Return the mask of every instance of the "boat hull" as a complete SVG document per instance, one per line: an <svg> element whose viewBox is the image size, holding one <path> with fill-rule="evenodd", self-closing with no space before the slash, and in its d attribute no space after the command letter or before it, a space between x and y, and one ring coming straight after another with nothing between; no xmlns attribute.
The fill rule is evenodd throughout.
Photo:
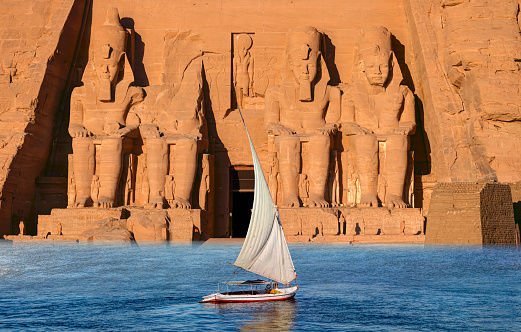
<svg viewBox="0 0 521 332"><path fill-rule="evenodd" d="M202 301L199 303L218 303L241 302L251 302L274 301L282 301L292 299L295 295L298 289L298 285L286 288L279 289L277 290L281 292L274 293L252 294L244 294L222 293L214 293L208 296L204 296Z"/></svg>

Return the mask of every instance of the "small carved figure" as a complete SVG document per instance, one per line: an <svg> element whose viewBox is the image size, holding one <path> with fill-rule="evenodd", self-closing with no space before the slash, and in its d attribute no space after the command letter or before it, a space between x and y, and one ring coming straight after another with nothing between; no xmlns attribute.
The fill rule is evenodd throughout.
<svg viewBox="0 0 521 332"><path fill-rule="evenodd" d="M339 192L339 182L337 150L332 150L330 157L330 166L328 178L328 190L330 202L333 207L337 207L340 203Z"/></svg>
<svg viewBox="0 0 521 332"><path fill-rule="evenodd" d="M302 157L302 163L308 164L308 168L313 170L308 176L310 185L309 192L309 206L326 207L330 204L325 199L330 155L330 138L337 130L338 121L340 116L340 90L327 84L329 80L329 74L320 49L322 35L313 27L306 26L290 30L287 36L286 53L282 76L282 84L268 88L266 95L266 113L265 117L267 133L275 136L275 144L279 161L280 176L282 181L283 201L282 206L287 207L300 207L299 194L299 173L301 169L301 144L307 144L308 155Z"/></svg>
<svg viewBox="0 0 521 332"><path fill-rule="evenodd" d="M240 34L235 37L235 49L233 61L233 81L237 102L240 107L244 107L244 96L253 96L254 60L249 50L252 46L252 38L247 34Z"/></svg>
<svg viewBox="0 0 521 332"><path fill-rule="evenodd" d="M308 176L305 174L300 174L299 187L299 196L302 198L309 198L309 183Z"/></svg>
<svg viewBox="0 0 521 332"><path fill-rule="evenodd" d="M379 198L386 206L403 208L407 206L403 199L409 144L408 135L413 134L415 129L415 105L414 96L407 86L401 84L403 78L395 56L391 48L391 34L385 27L373 27L361 31L358 41L351 85L345 93L347 104L342 113L342 128L344 135L352 135L356 156L356 164L361 192L360 207L378 206L378 188L379 142L385 142L386 147L384 176L387 182L386 195Z"/></svg>
<svg viewBox="0 0 521 332"><path fill-rule="evenodd" d="M25 235L25 226L23 221L20 221L19 226L19 235L21 236Z"/></svg>
<svg viewBox="0 0 521 332"><path fill-rule="evenodd" d="M175 186L174 177L171 175L167 175L166 177L164 193L165 193L165 198L169 204L173 203L175 190Z"/></svg>
<svg viewBox="0 0 521 332"><path fill-rule="evenodd" d="M277 152L269 152L268 154L269 170L268 183L270 192L272 196L272 198L275 203L277 202L278 190L278 184L279 164L278 159L276 153Z"/></svg>
<svg viewBox="0 0 521 332"><path fill-rule="evenodd" d="M93 175L92 177L91 190L91 195L90 195L93 201L94 205L95 206L99 206L98 202L100 185L99 177L97 175Z"/></svg>
<svg viewBox="0 0 521 332"><path fill-rule="evenodd" d="M68 185L68 207L73 207L76 200L76 187L75 182L73 174L72 176L69 176L68 180L69 184Z"/></svg>
<svg viewBox="0 0 521 332"><path fill-rule="evenodd" d="M204 154L202 160L201 182L199 196L199 205L202 210L208 210L208 195L210 191L210 163L208 154Z"/></svg>
<svg viewBox="0 0 521 332"><path fill-rule="evenodd" d="M147 167L146 163L146 159L145 158L144 165L142 168L141 177L142 180L141 185L141 193L144 199L144 204L147 204L149 201L149 195L150 189L149 185Z"/></svg>
<svg viewBox="0 0 521 332"><path fill-rule="evenodd" d="M125 182L125 192L124 190L125 196L125 200L124 204L127 205L131 205L134 201L134 183L131 169L129 169L129 172Z"/></svg>
<svg viewBox="0 0 521 332"><path fill-rule="evenodd" d="M74 205L78 207L85 207L91 199L91 185L95 168L99 176L100 188L99 196L96 200L103 208L112 208L115 204L115 199L122 168L123 144L123 139L129 137L136 137L140 119L135 113L129 111L133 105L143 100L143 89L132 86L134 79L126 54L128 32L121 25L118 11L115 7L107 10L107 19L101 27L93 28L89 58L83 85L74 89L71 98L69 133L73 139L72 145L73 151L73 165L76 187L76 201ZM99 144L99 163L96 163L95 150L95 145Z"/></svg>

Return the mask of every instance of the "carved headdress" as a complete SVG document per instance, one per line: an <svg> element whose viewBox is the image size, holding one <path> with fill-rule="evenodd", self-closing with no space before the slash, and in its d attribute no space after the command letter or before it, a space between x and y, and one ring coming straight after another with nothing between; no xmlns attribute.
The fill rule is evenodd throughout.
<svg viewBox="0 0 521 332"><path fill-rule="evenodd" d="M372 27L361 30L357 40L357 48L359 53L366 54L370 54L376 56L384 56L388 57L392 51L391 42L391 34L386 28L381 26Z"/></svg>
<svg viewBox="0 0 521 332"><path fill-rule="evenodd" d="M105 23L92 31L89 59L90 66L94 71L100 84L99 97L100 101L111 101L112 95L113 85L120 81L126 80L129 86L134 80L134 76L126 55L127 38L128 32L122 27L117 7L108 8ZM90 79L94 79L93 75Z"/></svg>
<svg viewBox="0 0 521 332"><path fill-rule="evenodd" d="M284 66L282 72L282 77L283 81L297 81L300 85L300 95L299 99L302 101L312 101L317 97L321 98L324 96L330 76L321 52L322 34L316 28L309 26L301 26L288 31L286 42L286 53ZM316 59L315 67L317 71L313 81L309 82L309 86L305 86L305 83L298 79L292 70L291 61L307 61L312 59Z"/></svg>

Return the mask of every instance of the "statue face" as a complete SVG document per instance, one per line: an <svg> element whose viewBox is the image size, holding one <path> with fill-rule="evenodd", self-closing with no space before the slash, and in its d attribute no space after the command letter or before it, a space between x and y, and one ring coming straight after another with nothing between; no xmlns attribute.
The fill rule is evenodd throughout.
<svg viewBox="0 0 521 332"><path fill-rule="evenodd" d="M377 56L374 55L370 56L363 56L362 62L366 77L368 81L371 85L380 86L384 86L389 76L390 68L389 64L390 62L390 56Z"/></svg>
<svg viewBox="0 0 521 332"><path fill-rule="evenodd" d="M95 53L94 64L97 76L100 81L104 81L109 80L113 85L116 81L121 67L120 62L121 55L113 49L107 50L107 45L105 45L101 51L96 54Z"/></svg>
<svg viewBox="0 0 521 332"><path fill-rule="evenodd" d="M315 80L317 73L318 52L311 50L310 49L309 56L306 58L295 52L290 54L289 58L290 62L290 66L293 73L295 77L299 83L309 82L313 82Z"/></svg>

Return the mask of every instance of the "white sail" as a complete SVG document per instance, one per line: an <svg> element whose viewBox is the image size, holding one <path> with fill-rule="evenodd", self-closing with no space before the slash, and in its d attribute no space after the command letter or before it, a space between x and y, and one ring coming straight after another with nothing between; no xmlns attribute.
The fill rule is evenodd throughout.
<svg viewBox="0 0 521 332"><path fill-rule="evenodd" d="M295 270L284 236L276 208L274 204L266 181L257 155L241 113L241 117L245 126L251 148L253 160L255 177L254 200L252 214L247 234L242 249L234 264L234 265L273 280L286 284L288 284L296 278Z"/></svg>

